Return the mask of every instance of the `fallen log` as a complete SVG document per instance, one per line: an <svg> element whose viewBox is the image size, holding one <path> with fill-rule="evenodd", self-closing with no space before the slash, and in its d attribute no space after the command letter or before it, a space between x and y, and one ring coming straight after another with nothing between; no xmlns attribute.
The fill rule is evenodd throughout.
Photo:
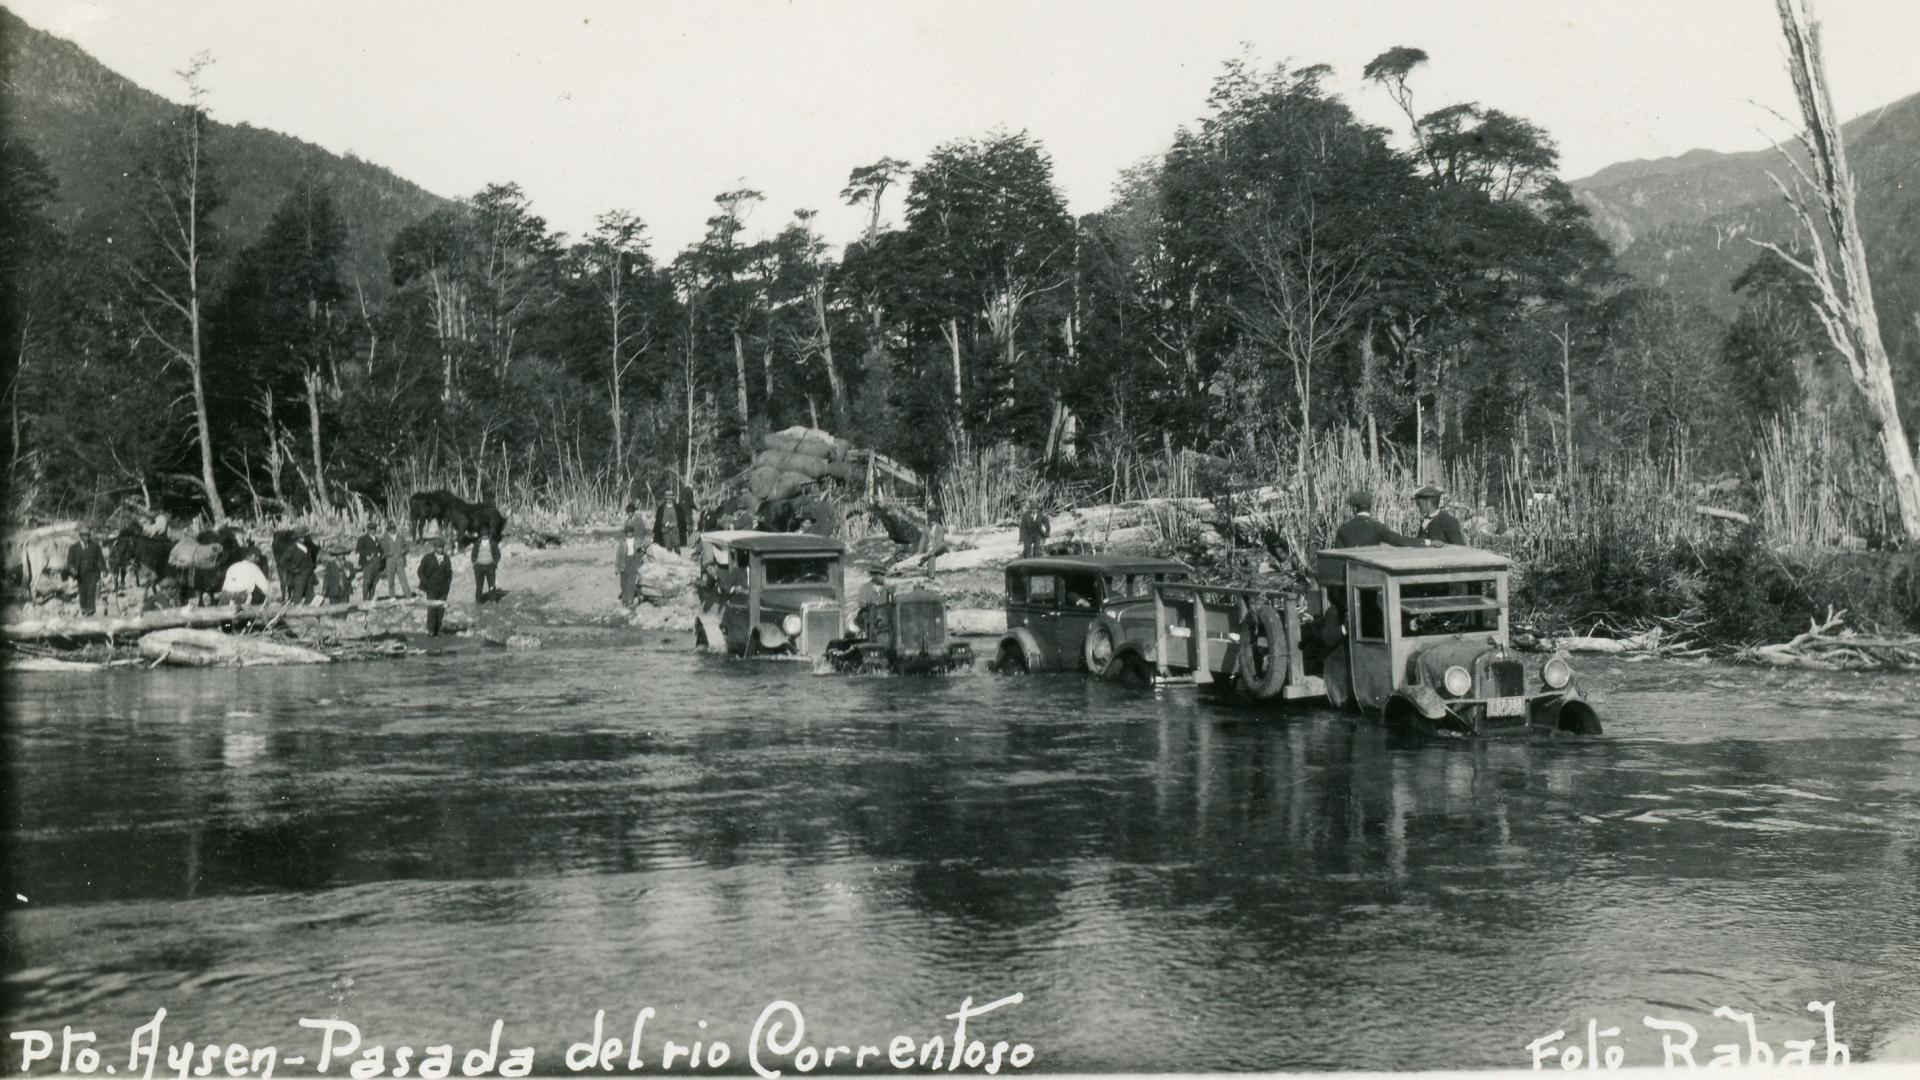
<svg viewBox="0 0 1920 1080"><path fill-rule="evenodd" d="M1740 512L1703 505L1697 505L1693 508L1697 514L1714 518L1731 521L1744 526L1753 524L1750 516Z"/></svg>
<svg viewBox="0 0 1920 1080"><path fill-rule="evenodd" d="M155 662L187 666L249 666L329 663L333 659L327 654L303 647L272 642L257 636L230 635L208 630L181 627L153 632L141 637L137 646L142 656Z"/></svg>
<svg viewBox="0 0 1920 1080"><path fill-rule="evenodd" d="M272 603L250 607L180 608L150 612L134 617L78 617L56 616L39 619L27 619L0 627L0 638L15 641L129 637L175 628L202 628L289 620L340 617L360 608L360 602L318 606L289 606Z"/></svg>

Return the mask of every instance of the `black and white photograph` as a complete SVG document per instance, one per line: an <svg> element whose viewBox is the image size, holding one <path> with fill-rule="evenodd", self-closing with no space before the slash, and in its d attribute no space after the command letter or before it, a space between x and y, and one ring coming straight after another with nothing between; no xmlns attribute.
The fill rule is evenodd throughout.
<svg viewBox="0 0 1920 1080"><path fill-rule="evenodd" d="M0 1008L5 1076L286 1077L1609 1073L1890 1078L1920 1074L1920 14L1913 0L1026 0L0 0L0 408L8 439L0 616Z"/></svg>

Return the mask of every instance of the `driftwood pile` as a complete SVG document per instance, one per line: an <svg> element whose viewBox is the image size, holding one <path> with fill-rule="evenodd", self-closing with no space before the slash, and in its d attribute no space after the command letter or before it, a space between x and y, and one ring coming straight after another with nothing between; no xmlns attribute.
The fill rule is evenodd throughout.
<svg viewBox="0 0 1920 1080"><path fill-rule="evenodd" d="M1844 626L1845 611L1830 609L1824 621L1810 621L1809 630L1784 643L1760 646L1742 651L1738 658L1781 667L1792 667L1824 671L1855 670L1920 671L1920 638L1865 635Z"/></svg>

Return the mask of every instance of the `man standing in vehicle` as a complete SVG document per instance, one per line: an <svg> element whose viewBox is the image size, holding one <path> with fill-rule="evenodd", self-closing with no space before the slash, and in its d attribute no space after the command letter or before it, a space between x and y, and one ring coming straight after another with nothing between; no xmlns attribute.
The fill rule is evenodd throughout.
<svg viewBox="0 0 1920 1080"><path fill-rule="evenodd" d="M1467 541L1459 522L1452 515L1441 509L1442 490L1430 484L1414 493L1415 504L1422 518L1419 534L1420 538L1437 544L1466 545Z"/></svg>
<svg viewBox="0 0 1920 1080"><path fill-rule="evenodd" d="M1431 541L1403 536L1372 517L1373 496L1370 491L1356 490L1350 494L1348 502L1354 514L1336 530L1333 547L1348 548L1381 545L1419 547L1435 546Z"/></svg>

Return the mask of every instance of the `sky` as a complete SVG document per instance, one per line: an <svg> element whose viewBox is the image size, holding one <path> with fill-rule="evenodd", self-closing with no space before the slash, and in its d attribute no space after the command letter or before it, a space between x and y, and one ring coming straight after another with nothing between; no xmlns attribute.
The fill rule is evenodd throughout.
<svg viewBox="0 0 1920 1080"><path fill-rule="evenodd" d="M3 0L28 23L70 40L138 84L177 101L185 95L178 73L202 49L216 59L204 79L215 118L270 128L380 164L442 196L471 195L490 182L518 182L551 226L578 237L606 210L628 209L645 220L661 259L699 238L717 193L748 186L768 196L749 222L750 234L777 232L796 208L821 211L817 223L835 243L853 237L865 218L838 198L850 170L886 155L918 163L938 144L1002 130L1027 130L1051 152L1057 183L1075 214L1105 207L1121 169L1164 152L1177 129L1200 118L1209 86L1229 57L1332 66L1334 88L1363 118L1403 133L1405 123L1383 91L1360 78L1365 62L1394 45L1418 46L1432 57L1412 82L1420 111L1471 100L1534 120L1559 142L1564 176L1574 180L1616 161L1673 156L1694 148L1747 151L1787 135L1796 113L1772 0L1053 0L765 0L758 2L623 0ZM1828 0L1818 5L1836 108L1848 118L1920 91L1920 1Z"/></svg>

